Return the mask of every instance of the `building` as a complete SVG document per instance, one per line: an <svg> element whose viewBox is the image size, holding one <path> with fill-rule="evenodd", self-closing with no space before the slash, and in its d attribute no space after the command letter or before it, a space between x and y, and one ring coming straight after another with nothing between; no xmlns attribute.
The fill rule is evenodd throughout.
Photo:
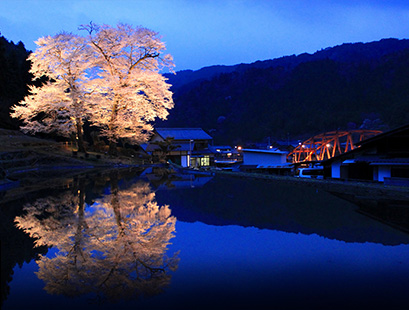
<svg viewBox="0 0 409 310"><path fill-rule="evenodd" d="M234 165L238 164L242 162L242 158L241 153L237 148L237 147L234 148L230 146L224 145L219 145L215 146L209 146L209 150L213 153L214 157L214 165L218 167L230 167Z"/></svg>
<svg viewBox="0 0 409 310"><path fill-rule="evenodd" d="M209 149L209 145L213 138L200 128L156 128L149 142L145 147L146 152L147 152L153 156L162 156L164 152L159 146L160 142L169 141L170 146L166 152L166 158L183 167L205 167L210 166L213 157L212 153Z"/></svg>
<svg viewBox="0 0 409 310"><path fill-rule="evenodd" d="M325 176L337 179L350 179L367 180L383 182L390 184L409 184L409 124L402 127L386 132L360 142L356 144L356 148L350 151L322 162L325 170Z"/></svg>
<svg viewBox="0 0 409 310"><path fill-rule="evenodd" d="M275 149L242 149L243 163L240 167L240 170L244 171L263 172L282 174L289 174L291 170L292 164L288 163L286 159L288 153L286 152Z"/></svg>

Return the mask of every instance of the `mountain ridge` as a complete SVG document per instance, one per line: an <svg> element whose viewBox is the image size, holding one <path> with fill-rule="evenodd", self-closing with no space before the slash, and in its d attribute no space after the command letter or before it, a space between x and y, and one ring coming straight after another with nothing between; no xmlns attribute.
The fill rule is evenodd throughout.
<svg viewBox="0 0 409 310"><path fill-rule="evenodd" d="M409 56L409 40L389 38L367 43L346 43L309 54L292 55L270 60L259 61L249 64L240 64L232 66L216 66L206 67L196 71L187 71L168 77L174 93L175 106L166 122L157 122L157 126L180 127L201 127L213 135L215 142L236 144L248 141L257 141L272 137L276 139L307 137L322 132L339 129L373 127L384 130L402 125L409 122Z"/></svg>
<svg viewBox="0 0 409 310"><path fill-rule="evenodd" d="M409 39L384 38L378 41L350 43L345 43L331 47L327 47L312 53L302 53L297 55L293 54L272 59L260 60L250 63L243 63L232 65L218 65L206 66L197 70L191 70L189 69L177 71L176 75L168 73L164 74L168 79L174 90L186 84L199 80L203 80L212 78L217 75L223 73L230 73L236 71L244 71L250 68L265 68L281 66L290 69L304 62L323 59L327 58L338 61L345 61L355 57L355 60L366 58L366 60L376 59L395 51L409 48ZM359 51L353 47L361 47ZM366 57L362 56L366 53Z"/></svg>

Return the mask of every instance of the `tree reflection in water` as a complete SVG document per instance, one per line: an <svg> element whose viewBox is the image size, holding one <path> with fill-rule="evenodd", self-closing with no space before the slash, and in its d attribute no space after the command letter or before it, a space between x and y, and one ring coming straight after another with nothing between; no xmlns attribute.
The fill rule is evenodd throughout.
<svg viewBox="0 0 409 310"><path fill-rule="evenodd" d="M110 193L98 199L91 205L86 205L84 183L80 181L77 194L66 193L58 197L51 197L40 199L24 207L26 215L16 218L16 225L36 240L36 246L45 245L58 248L58 252L54 258L41 257L37 262L39 266L38 277L45 282L45 290L51 294L61 294L72 297L93 292L99 298L111 300L136 298L140 295L154 295L160 293L170 282L170 271L176 270L178 263L178 252L171 257L165 256L170 239L174 237L176 219L167 205L159 206L155 200L155 194L146 182L141 181L126 190L119 189L116 175L110 177Z"/></svg>

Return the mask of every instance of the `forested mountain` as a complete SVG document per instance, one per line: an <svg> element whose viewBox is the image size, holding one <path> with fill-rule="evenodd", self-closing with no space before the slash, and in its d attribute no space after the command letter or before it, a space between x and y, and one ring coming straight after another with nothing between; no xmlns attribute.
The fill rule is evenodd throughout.
<svg viewBox="0 0 409 310"><path fill-rule="evenodd" d="M24 44L20 41L17 45L1 36L0 39L0 127L4 128L15 129L17 128L17 124L16 120L12 120L9 115L9 108L24 98L28 90L28 86L31 82L31 76L28 72L30 68L30 63L26 60L30 52L25 49Z"/></svg>
<svg viewBox="0 0 409 310"><path fill-rule="evenodd" d="M211 134L217 143L237 143L262 141L268 137L272 139L301 139L324 131L362 127L387 130L409 123L409 40L384 39L376 42L346 44L324 49L312 54L293 55L270 60L232 66L211 66L195 71L187 70L167 75L171 84L174 95L175 108L171 110L168 120L164 122L157 122L156 126L183 127L201 127ZM0 36L0 128L17 128L17 122L9 117L9 107L23 99L31 82L31 76L28 72L30 64L26 59L29 53L21 42L15 44Z"/></svg>
<svg viewBox="0 0 409 310"><path fill-rule="evenodd" d="M201 127L213 135L217 143L240 143L250 141L260 141L268 137L272 139L299 139L326 131L360 127L385 130L409 123L409 40L385 39L380 41L368 43L343 44L332 48L327 48L312 54L304 54L233 66L217 66L204 68L197 71L182 71L167 77L173 86L175 106L166 122L158 124L158 126L189 127Z"/></svg>

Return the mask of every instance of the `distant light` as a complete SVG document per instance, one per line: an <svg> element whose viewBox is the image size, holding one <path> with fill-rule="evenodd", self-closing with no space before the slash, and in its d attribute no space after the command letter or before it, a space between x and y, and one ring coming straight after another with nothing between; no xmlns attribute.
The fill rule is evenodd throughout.
<svg viewBox="0 0 409 310"><path fill-rule="evenodd" d="M307 146L303 145L302 144L302 148L305 148Z"/></svg>
<svg viewBox="0 0 409 310"><path fill-rule="evenodd" d="M269 148L272 149L274 147L270 145Z"/></svg>
<svg viewBox="0 0 409 310"><path fill-rule="evenodd" d="M332 145L328 143L329 144L326 144L327 149L328 148L332 146Z"/></svg>
<svg viewBox="0 0 409 310"><path fill-rule="evenodd" d="M243 149L241 148L243 147L239 146L237 148L239 151Z"/></svg>

